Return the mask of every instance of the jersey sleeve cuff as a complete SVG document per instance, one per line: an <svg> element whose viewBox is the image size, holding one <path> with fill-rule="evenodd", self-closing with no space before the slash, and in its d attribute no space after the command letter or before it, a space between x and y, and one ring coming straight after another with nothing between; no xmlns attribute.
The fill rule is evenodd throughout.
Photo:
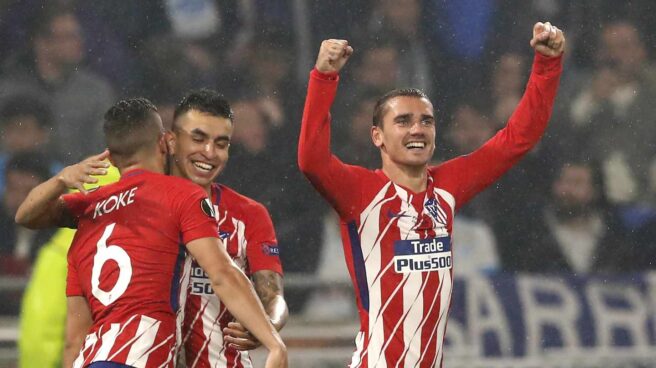
<svg viewBox="0 0 656 368"><path fill-rule="evenodd" d="M337 72L323 73L314 68L311 72L310 74L311 78L317 80L335 82L339 81L339 75Z"/></svg>
<svg viewBox="0 0 656 368"><path fill-rule="evenodd" d="M556 57L548 57L536 51L533 66L533 73L543 76L552 76L561 73L562 69L562 65L563 53Z"/></svg>

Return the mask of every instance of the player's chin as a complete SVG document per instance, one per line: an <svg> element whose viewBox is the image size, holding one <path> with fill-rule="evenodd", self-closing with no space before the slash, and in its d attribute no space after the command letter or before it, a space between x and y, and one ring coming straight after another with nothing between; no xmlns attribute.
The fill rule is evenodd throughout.
<svg viewBox="0 0 656 368"><path fill-rule="evenodd" d="M430 161L428 158L422 157L409 157L411 158L407 158L401 162L406 166L411 167L422 167L426 166L429 162Z"/></svg>
<svg viewBox="0 0 656 368"><path fill-rule="evenodd" d="M196 184L203 186L209 185L218 175L219 170L215 169L207 172L199 170L193 168L190 170L188 170L188 178Z"/></svg>
<svg viewBox="0 0 656 368"><path fill-rule="evenodd" d="M422 151L424 152L420 152L412 153L410 154L405 157L405 164L412 166L422 166L427 164L431 160L431 156L433 156L426 151Z"/></svg>

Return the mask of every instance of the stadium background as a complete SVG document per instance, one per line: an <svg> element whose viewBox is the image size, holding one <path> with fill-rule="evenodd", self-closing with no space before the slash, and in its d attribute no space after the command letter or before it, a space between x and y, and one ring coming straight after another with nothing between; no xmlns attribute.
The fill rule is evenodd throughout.
<svg viewBox="0 0 656 368"><path fill-rule="evenodd" d="M393 87L410 86L423 88L435 103L438 120L437 162L472 151L502 126L522 94L531 63L530 35L533 22L548 20L565 31L567 41L565 68L549 131L540 145L512 171L463 210L455 229L456 285L448 330L447 367L656 367L656 276L650 272L656 259L656 72L656 6L653 1L387 0L243 0L221 1L204 0L80 1L0 0L0 189L3 194L0 223L0 367L16 367L20 304L30 276L58 284L57 264L65 252L51 232L28 232L13 226L13 213L30 188L62 167L102 149L101 122L104 111L118 98L143 95L153 100L169 123L174 105L190 88L212 87L227 95L235 111L236 123L230 161L220 181L265 204L273 216L286 273L286 293L293 317L283 333L290 346L291 366L320 367L344 366L351 352L357 325L353 298L344 264L335 216L296 169L296 145L307 77L322 39L347 38L356 50L344 73L333 112L333 149L344 161L374 168L380 161L367 136L375 98ZM45 320L25 325L35 340L60 338L61 308L56 286L40 286L51 293L31 291ZM42 271L33 273L37 255ZM47 354L36 347L30 354Z"/></svg>

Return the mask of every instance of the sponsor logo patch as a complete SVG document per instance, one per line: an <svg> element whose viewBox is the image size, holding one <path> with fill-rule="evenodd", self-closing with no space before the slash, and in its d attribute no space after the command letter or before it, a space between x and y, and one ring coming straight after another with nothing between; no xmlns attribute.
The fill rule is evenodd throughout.
<svg viewBox="0 0 656 368"><path fill-rule="evenodd" d="M394 243L394 265L396 273L425 272L452 268L451 238L448 236L438 238L407 240L399 240Z"/></svg>
<svg viewBox="0 0 656 368"><path fill-rule="evenodd" d="M276 244L263 244L262 246L262 250L265 255L270 256L279 256L279 254L280 250Z"/></svg>

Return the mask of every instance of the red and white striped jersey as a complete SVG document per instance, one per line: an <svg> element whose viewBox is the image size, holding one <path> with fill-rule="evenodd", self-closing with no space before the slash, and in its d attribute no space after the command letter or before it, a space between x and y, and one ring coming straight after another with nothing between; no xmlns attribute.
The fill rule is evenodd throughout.
<svg viewBox="0 0 656 368"><path fill-rule="evenodd" d="M299 144L299 166L319 192L326 198L339 214L345 257L355 290L361 325L350 367L440 367L443 360L443 346L453 283L453 256L451 240L454 212L498 178L534 146L544 131L550 116L561 70L561 58L547 58L536 54L532 72L525 94L505 127L475 152L427 169L427 190L417 194L393 182L380 170L373 171L343 163L330 152L330 109L334 99L339 77L335 74L323 74L314 69L310 76Z"/></svg>
<svg viewBox="0 0 656 368"><path fill-rule="evenodd" d="M110 361L140 368L161 367L173 367L176 347L176 314L179 309L180 285L187 286L183 274L184 249L180 245L200 238L217 237L214 213L211 202L202 188L187 180L140 170L126 172L117 183L108 185L86 195L78 193L62 196L68 208L77 219L78 229L68 254L67 296L84 296L90 306L93 322L74 367L84 367L95 361Z"/></svg>
<svg viewBox="0 0 656 368"><path fill-rule="evenodd" d="M271 218L266 208L261 204L223 185L212 184L212 198L217 216L219 234L226 244L228 253L236 264L249 276L259 271L268 270L283 274L279 256L279 250ZM224 343L222 331L234 318L213 292L207 277L201 268L193 261L191 272L191 281L186 304L183 328L183 340L186 363L188 368L217 367L253 367L247 351L239 351Z"/></svg>

